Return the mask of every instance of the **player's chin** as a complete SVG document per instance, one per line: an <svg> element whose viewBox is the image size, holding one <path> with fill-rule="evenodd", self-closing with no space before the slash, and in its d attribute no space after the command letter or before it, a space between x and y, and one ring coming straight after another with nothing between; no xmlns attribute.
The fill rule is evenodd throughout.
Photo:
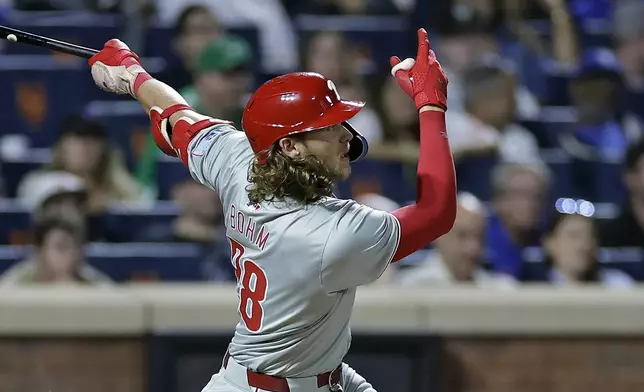
<svg viewBox="0 0 644 392"><path fill-rule="evenodd" d="M345 162L344 158L340 163L338 169L340 180L345 180L349 178L351 174L351 167L348 159L347 158Z"/></svg>

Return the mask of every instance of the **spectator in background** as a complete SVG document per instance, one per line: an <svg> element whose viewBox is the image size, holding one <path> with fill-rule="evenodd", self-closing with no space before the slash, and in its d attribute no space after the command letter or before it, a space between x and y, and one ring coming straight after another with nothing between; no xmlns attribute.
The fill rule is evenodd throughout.
<svg viewBox="0 0 644 392"><path fill-rule="evenodd" d="M86 212L87 192L84 181L79 177L66 171L47 171L35 175L31 175L27 180L22 182L21 186L18 192L24 196L20 200L26 205L32 209L34 220L40 220L52 217L67 217L83 220Z"/></svg>
<svg viewBox="0 0 644 392"><path fill-rule="evenodd" d="M531 132L515 122L516 114L516 85L514 76L501 64L494 63L487 65L477 65L467 70L464 74L464 112L448 110L446 120L452 151L456 160L470 155L497 154L501 161L519 163L541 163L537 140Z"/></svg>
<svg viewBox="0 0 644 392"><path fill-rule="evenodd" d="M435 48L450 80L448 88L448 106L452 112L464 110L464 96L465 82L461 79L464 71L484 59L490 57L502 57L513 62L513 67L520 69L522 65L529 65L531 71L517 75L516 92L517 101L516 110L518 119L534 119L539 115L540 107L537 99L527 87L527 83L539 83L539 77L534 66L540 59L551 58L561 63L574 65L578 57L578 46L575 28L564 0L541 0L537 1L515 0L484 0L478 1L458 0L438 1L430 19L436 30L442 37L436 43ZM549 49L527 21L527 17L539 10L546 15L551 23L552 41ZM502 36L504 46L497 40L497 36Z"/></svg>
<svg viewBox="0 0 644 392"><path fill-rule="evenodd" d="M23 181L18 191L22 196L21 201L32 210L32 221L38 222L44 219L55 218L62 218L79 221L84 227L87 240L91 242L111 242L114 238L113 234L108 231L103 223L102 215L88 216L88 195L85 183L80 177L65 171L43 171L37 174L30 175L28 179ZM31 240L31 233L24 238Z"/></svg>
<svg viewBox="0 0 644 392"><path fill-rule="evenodd" d="M639 92L644 92L644 25L641 20L644 20L644 2L637 0L620 0L615 2L615 10L613 16L613 35L616 45L616 52L621 64L625 84L628 90ZM640 114L644 109L640 108Z"/></svg>
<svg viewBox="0 0 644 392"><path fill-rule="evenodd" d="M169 225L161 224L149 227L137 235L135 240L141 242L149 242L192 243L202 246L204 274L207 279L214 281L234 281L235 277L230 258L229 246L226 239L222 213L222 208L216 193L196 182L191 178L187 178L176 184L173 189L173 200L180 209L179 215L176 220Z"/></svg>
<svg viewBox="0 0 644 392"><path fill-rule="evenodd" d="M207 44L197 60L194 77L194 84L180 91L190 106L202 114L217 118L233 121L238 129L241 129L241 116L252 89L252 75L251 66L252 54L251 49L247 42L240 37L229 35L225 35Z"/></svg>
<svg viewBox="0 0 644 392"><path fill-rule="evenodd" d="M629 141L638 139L641 133L641 129L625 127L620 114L618 105L619 97L622 86L622 76L619 61L611 50L606 48L593 48L585 52L575 76L569 87L572 104L578 115L577 125L573 132L562 134L562 145L575 157L587 160L601 160L619 162L623 160Z"/></svg>
<svg viewBox="0 0 644 392"><path fill-rule="evenodd" d="M394 1L388 0L286 0L285 3L291 14L311 14L334 15L342 14L345 15L390 15L398 13L399 9Z"/></svg>
<svg viewBox="0 0 644 392"><path fill-rule="evenodd" d="M193 74L195 73L198 59L207 44L217 39L224 34L224 30L219 21L209 8L204 5L196 4L198 5L191 5L183 9L179 15L174 30L174 36L171 44L173 51L177 56L180 62L156 77L178 90L193 84Z"/></svg>
<svg viewBox="0 0 644 392"><path fill-rule="evenodd" d="M542 213L549 189L550 179L549 173L543 165L506 163L494 168L491 177L493 193L492 202L492 213L488 220L486 232L486 251L493 270L498 273L506 274L521 280L523 265L522 251L525 247L538 245L542 220Z"/></svg>
<svg viewBox="0 0 644 392"><path fill-rule="evenodd" d="M481 287L512 287L515 283L514 279L505 275L499 275L485 270L482 265L484 260L485 212L483 204L474 196L470 194L459 194L459 198L456 220L452 230L435 241L436 252L420 266L409 268L401 272L397 278L399 283L406 286L413 285L421 285L427 287L440 286L456 284L471 283Z"/></svg>
<svg viewBox="0 0 644 392"><path fill-rule="evenodd" d="M206 45L196 60L193 78L195 83L184 88L180 92L190 106L200 113L216 118L233 121L236 128L241 130L241 120L244 107L252 89L252 75L251 66L252 54L248 43L239 37L230 35L223 35ZM148 133L145 148L136 165L136 176L140 184L146 187L149 193L157 194L157 176L156 169L158 157L162 154L156 145L151 134Z"/></svg>
<svg viewBox="0 0 644 392"><path fill-rule="evenodd" d="M62 132L52 150L52 159L51 164L41 170L28 174L19 186L18 198L23 199L28 198L29 188L27 184L35 182L34 176L38 176L51 171L66 171L79 177L84 181L87 192L87 202L89 214L99 215L105 212L109 203L118 202L132 202L141 201L142 195L142 190L126 169L121 152L110 147L105 129L98 123L88 121L74 116L63 123Z"/></svg>
<svg viewBox="0 0 644 392"><path fill-rule="evenodd" d="M570 96L578 117L577 121L568 132L561 132L559 136L561 146L573 157L573 170L574 188L579 196L597 202L621 202L622 194L613 189L622 189L618 177L607 179L597 175L598 169L594 163L615 165L623 162L629 143L640 138L642 131L635 121L628 121L628 116L620 112L619 103L620 92L622 88L621 68L613 52L605 48L594 48L587 51L583 57L576 75L570 85ZM607 181L614 181L607 190Z"/></svg>
<svg viewBox="0 0 644 392"><path fill-rule="evenodd" d="M34 252L31 257L13 266L0 277L0 285L9 285L39 283L80 283L102 285L110 284L111 280L105 275L85 262L84 255L84 234L82 225L76 220L59 217L48 217L37 223L35 228L34 243Z"/></svg>
<svg viewBox="0 0 644 392"><path fill-rule="evenodd" d="M644 139L630 147L626 155L625 166L625 170L622 177L628 191L628 198L619 216L614 220L609 220L600 225L600 236L602 246L609 247L636 247L644 250Z"/></svg>
<svg viewBox="0 0 644 392"><path fill-rule="evenodd" d="M588 283L599 283L609 288L622 288L634 286L634 281L628 274L615 269L601 268L597 259L598 247L598 236L596 223L592 218L575 213L571 214L557 212L550 220L546 229L542 246L546 254L546 264L550 267L547 273L546 280L557 286L563 286Z"/></svg>
<svg viewBox="0 0 644 392"><path fill-rule="evenodd" d="M313 34L304 41L301 52L303 54L302 69L304 71L320 73L334 82L339 93L344 99L362 101L368 101L369 97L365 88L363 79L358 70L360 61L354 47L347 42L341 32L321 31ZM372 107L368 106L362 110L351 120L351 124L362 133L371 144L382 140L382 126L377 113Z"/></svg>
<svg viewBox="0 0 644 392"><path fill-rule="evenodd" d="M616 54L619 59L621 67L623 84L622 99L623 109L632 116L626 119L625 125L632 127L637 126L641 128L644 121L644 23L644 2L637 0L620 0L615 3L615 11L613 17L613 36Z"/></svg>
<svg viewBox="0 0 644 392"><path fill-rule="evenodd" d="M417 109L412 101L403 99L407 97L397 84L394 78L388 75L382 85L378 104L384 126L383 139L379 142L370 144L368 158L373 159L378 159L390 161L396 161L416 166L419 155L419 130Z"/></svg>
<svg viewBox="0 0 644 392"><path fill-rule="evenodd" d="M158 19L163 23L175 23L178 14L187 3L200 3L207 7L214 13L224 26L238 26L257 30L260 57L254 61L259 65L261 72L271 75L275 75L294 71L297 67L297 38L291 22L280 0L200 0L154 0Z"/></svg>

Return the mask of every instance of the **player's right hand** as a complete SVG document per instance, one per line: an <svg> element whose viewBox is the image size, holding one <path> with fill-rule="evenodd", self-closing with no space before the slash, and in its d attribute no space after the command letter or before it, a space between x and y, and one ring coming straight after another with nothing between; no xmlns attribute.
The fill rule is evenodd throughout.
<svg viewBox="0 0 644 392"><path fill-rule="evenodd" d="M117 39L112 39L107 42L102 50L88 60L92 76L97 86L106 91L118 94L129 94L136 98L136 92L142 83L150 79L150 75L145 71L141 65L140 60L137 54L130 50L126 44Z"/></svg>
<svg viewBox="0 0 644 392"><path fill-rule="evenodd" d="M447 109L447 91L448 79L436 58L434 51L430 47L427 32L422 28L418 30L418 50L416 59L408 58L402 61L396 56L391 57L390 62L392 68L391 73L396 79L399 85L405 92L409 96L414 100L417 109L427 106L435 106L445 110Z"/></svg>

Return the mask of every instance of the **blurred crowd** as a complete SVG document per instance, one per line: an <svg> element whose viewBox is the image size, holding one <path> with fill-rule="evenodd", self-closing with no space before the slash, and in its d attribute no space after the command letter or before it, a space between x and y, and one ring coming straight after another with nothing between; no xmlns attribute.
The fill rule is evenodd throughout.
<svg viewBox="0 0 644 392"><path fill-rule="evenodd" d="M117 35L150 61L162 60L153 75L177 89L199 113L233 121L239 129L244 102L258 85L274 75L300 70L318 72L333 80L343 98L367 101L367 107L351 122L370 142L368 159L356 166L353 178L338 187L338 194L382 210L393 210L414 199L419 132L417 111L389 74L388 56L413 57L415 29L427 27L434 51L449 76L447 126L459 182L459 207L453 231L389 269L377 284L432 286L466 283L508 289L529 281L561 285L592 283L625 289L644 279L644 15L643 0L331 0L0 0L0 21L39 32L56 25L59 38L96 46L92 34L103 27L77 20L115 20ZM13 114L3 108L0 147L0 240L0 284L76 281L106 285L133 280L194 280L220 282L235 280L223 223L223 213L216 194L193 181L182 165L161 155L145 128L146 116L124 98L108 98L92 86L86 67L73 68L81 77L56 84L63 76L36 85L22 82L19 77L29 69L28 80L76 60L40 51L53 59L50 65L17 65L35 53L12 52L17 45L3 45L0 57L0 101L17 105Z"/></svg>

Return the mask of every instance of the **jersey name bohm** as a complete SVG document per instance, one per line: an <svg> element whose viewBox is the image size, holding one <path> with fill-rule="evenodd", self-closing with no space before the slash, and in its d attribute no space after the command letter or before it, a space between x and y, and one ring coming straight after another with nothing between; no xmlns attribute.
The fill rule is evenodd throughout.
<svg viewBox="0 0 644 392"><path fill-rule="evenodd" d="M257 246L261 250L263 250L271 234L266 230L264 225L260 225L257 229L257 224L251 217L247 217L244 213L236 208L235 204L231 204L230 209L230 229L235 230L246 237L249 241Z"/></svg>

